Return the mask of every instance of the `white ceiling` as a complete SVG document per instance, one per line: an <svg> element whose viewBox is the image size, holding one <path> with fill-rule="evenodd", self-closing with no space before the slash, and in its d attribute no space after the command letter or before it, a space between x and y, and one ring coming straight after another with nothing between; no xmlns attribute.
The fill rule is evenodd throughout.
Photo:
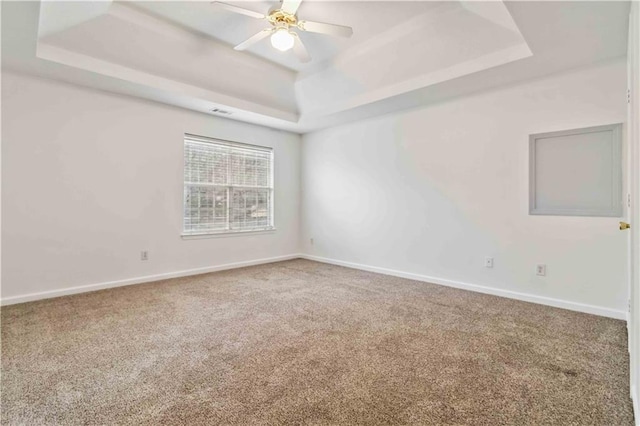
<svg viewBox="0 0 640 426"><path fill-rule="evenodd" d="M303 1L297 13L298 19L347 25L354 28L354 35L349 39L304 32L298 32L312 56L312 63L302 64L290 52L281 52L273 49L267 38L247 51L296 71L312 68L350 47L367 40L386 28L443 5L447 2L396 1L392 2L369 1L365 2L323 2ZM269 26L267 22L227 11L214 3L194 1L137 1L132 4L138 8L201 33L227 44L232 47L247 39L256 33ZM280 1L229 1L228 3L266 14L269 9L278 5Z"/></svg>
<svg viewBox="0 0 640 426"><path fill-rule="evenodd" d="M620 56L626 53L628 2L432 2L424 1L402 2L335 2L304 0L298 12L299 18L353 26L355 35L349 40L305 32L302 37L314 60L303 66L288 52L275 51L266 39L246 52L235 52L232 47L262 29L266 22L231 13L210 2L119 2L91 1L4 2L2 8L2 67L162 102L202 112L221 107L232 112L231 118L298 132L308 131L442 100L507 83L519 81ZM264 13L276 2L235 3Z"/></svg>

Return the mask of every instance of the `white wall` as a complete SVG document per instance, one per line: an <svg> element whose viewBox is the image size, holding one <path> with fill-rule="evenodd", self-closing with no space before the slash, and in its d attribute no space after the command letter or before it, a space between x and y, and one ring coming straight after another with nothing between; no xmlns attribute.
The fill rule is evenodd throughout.
<svg viewBox="0 0 640 426"><path fill-rule="evenodd" d="M303 137L302 163L303 189L302 248L305 253L315 256L442 279L556 299L566 306L621 317L627 311L626 258L626 235L617 230L619 218L528 216L528 134L626 121L626 63L620 60L427 107L311 133ZM539 263L547 264L547 277L536 277L534 266ZM489 270L482 265L486 256L495 258L495 267Z"/></svg>
<svg viewBox="0 0 640 426"><path fill-rule="evenodd" d="M2 301L23 300L19 296L133 278L294 254L298 252L299 226L300 136L139 100L50 81L3 72L2 81L2 232ZM182 222L183 136L184 132L273 147L275 155L275 219L277 229L275 233L190 240L181 239ZM140 250L149 250L150 261L140 262Z"/></svg>
<svg viewBox="0 0 640 426"><path fill-rule="evenodd" d="M617 230L617 218L592 218L528 216L528 134L626 121L624 60L620 60L423 108L312 133L304 136L300 163L300 136L186 111L180 109L51 81L4 72L2 84L3 301L22 300L21 296L109 282L296 254L301 247L309 255L523 293L602 308L600 313L622 316L627 306L625 235ZM182 136L184 132L273 146L276 154L276 233L190 240L180 239L182 215ZM548 264L547 278L534 276L536 263ZM495 257L494 269L483 268L484 257ZM140 250L150 250L150 261L139 261ZM302 224L299 220L301 169L302 173Z"/></svg>

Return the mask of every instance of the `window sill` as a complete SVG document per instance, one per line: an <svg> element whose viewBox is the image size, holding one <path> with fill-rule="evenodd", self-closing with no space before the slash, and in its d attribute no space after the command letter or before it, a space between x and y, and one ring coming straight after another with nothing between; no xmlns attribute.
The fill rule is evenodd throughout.
<svg viewBox="0 0 640 426"><path fill-rule="evenodd" d="M181 238L186 240L215 238L228 237L249 236L265 234L271 234L276 232L276 228L272 228L268 229L257 230L241 231L231 231L210 233L194 234L182 234Z"/></svg>

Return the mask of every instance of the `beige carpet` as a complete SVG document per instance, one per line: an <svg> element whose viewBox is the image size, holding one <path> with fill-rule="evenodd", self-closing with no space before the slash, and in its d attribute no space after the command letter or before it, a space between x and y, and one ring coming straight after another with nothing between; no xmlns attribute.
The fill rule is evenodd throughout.
<svg viewBox="0 0 640 426"><path fill-rule="evenodd" d="M2 423L33 425L155 424L180 425L225 424L385 424L472 425L632 425L632 408L629 400L626 326L620 321L307 261L297 260L48 300L2 308Z"/></svg>

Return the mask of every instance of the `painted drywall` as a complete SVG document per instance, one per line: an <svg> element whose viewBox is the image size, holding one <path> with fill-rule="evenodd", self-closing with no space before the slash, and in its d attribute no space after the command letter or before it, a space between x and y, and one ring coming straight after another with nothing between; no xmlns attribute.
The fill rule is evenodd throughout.
<svg viewBox="0 0 640 426"><path fill-rule="evenodd" d="M436 278L441 282L465 283L492 289L548 298L620 317L627 315L627 275L626 235L618 230L618 218L535 216L528 215L528 134L623 122L626 118L626 61L622 59L444 103L307 134L303 136L302 163L302 219L301 246L305 255ZM536 275L536 264L546 264L547 276ZM484 267L485 257L494 258L494 268Z"/></svg>
<svg viewBox="0 0 640 426"><path fill-rule="evenodd" d="M2 300L6 303L26 295L60 291L76 287L122 280L127 284L136 278L286 256L298 252L299 228L300 136L154 103L4 71L2 81L2 255ZM275 232L269 233L201 239L182 239L183 155L183 136L184 132L273 147L275 157ZM149 261L140 261L141 250L149 250Z"/></svg>
<svg viewBox="0 0 640 426"><path fill-rule="evenodd" d="M410 18L402 19L402 25L378 28L377 32L366 40L355 44L335 57L324 67L300 73L296 85L298 104L302 115L327 115L347 110L491 68L531 56L531 51L504 4L500 2L480 2L470 6L463 2L441 2L422 13L416 11ZM437 43L423 43L423 40L437 40ZM416 45L420 45L420 54L415 54Z"/></svg>

